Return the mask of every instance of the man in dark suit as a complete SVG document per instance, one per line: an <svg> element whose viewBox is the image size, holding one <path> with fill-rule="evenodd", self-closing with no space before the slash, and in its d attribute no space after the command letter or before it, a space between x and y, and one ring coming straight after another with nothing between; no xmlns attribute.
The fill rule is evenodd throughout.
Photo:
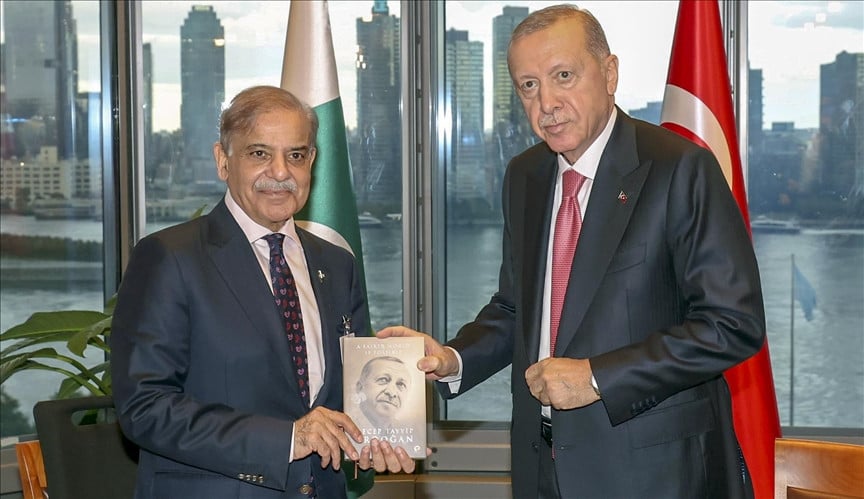
<svg viewBox="0 0 864 499"><path fill-rule="evenodd" d="M733 429L730 396L722 372L757 352L765 338L764 314L757 264L747 231L713 154L659 127L630 118L614 105L619 59L610 53L602 28L590 13L571 6L555 6L532 13L513 31L508 56L511 77L536 134L544 140L511 160L503 184L504 233L499 288L487 306L444 347L426 336L427 355L419 364L447 398L461 394L511 363L513 407L511 441L513 497L520 498L728 498L752 496L752 489ZM415 331L400 327L383 329L378 336L414 335Z"/></svg>
<svg viewBox="0 0 864 499"><path fill-rule="evenodd" d="M342 411L342 369L338 338L345 333L343 317L349 317L357 335L367 335L368 316L358 270L352 254L297 227L292 217L307 201L318 125L314 111L287 91L273 87L253 87L238 94L221 116L220 141L213 146L218 175L228 186L224 199L207 215L148 236L136 244L121 284L112 326L111 361L115 405L124 434L141 447L136 498L254 498L345 497L345 480L340 470L340 449L363 469L414 471L414 463L403 450L377 440L357 453L348 437L362 443L362 433Z"/></svg>

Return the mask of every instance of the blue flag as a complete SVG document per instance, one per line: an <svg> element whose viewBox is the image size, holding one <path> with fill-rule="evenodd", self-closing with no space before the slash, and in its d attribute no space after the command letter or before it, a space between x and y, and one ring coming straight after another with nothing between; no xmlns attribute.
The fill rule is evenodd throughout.
<svg viewBox="0 0 864 499"><path fill-rule="evenodd" d="M806 278L793 261L794 282L793 282L795 299L797 299L804 313L805 319L809 322L813 317L813 311L817 303L815 290L807 278Z"/></svg>

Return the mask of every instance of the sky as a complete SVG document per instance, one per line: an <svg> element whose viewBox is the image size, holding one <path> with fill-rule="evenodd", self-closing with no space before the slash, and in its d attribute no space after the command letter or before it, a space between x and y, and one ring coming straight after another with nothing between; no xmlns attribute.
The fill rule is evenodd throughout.
<svg viewBox="0 0 864 499"><path fill-rule="evenodd" d="M776 121L793 121L798 128L818 127L819 65L832 62L840 51L864 52L864 1L841 2L793 1L756 1L748 3L750 66L763 69L764 128ZM154 130L172 130L178 128L180 103L179 30L193 4L213 5L225 30L226 46L226 99L252 84L279 84L289 5L287 1L240 2L206 1L163 1L145 0L142 4L143 41L152 44L154 71ZM662 100L677 8L675 1L631 2L584 1L578 4L591 10L605 28L611 50L620 58L619 87L615 100L625 110L643 107L646 102ZM329 7L346 124L350 127L356 123L356 81L354 73L356 50L356 18L371 16L372 0L330 1ZM486 72L491 74L491 21L505 5L527 5L533 10L558 2L532 1L481 2L468 0L445 2L445 27L469 31L469 39L483 41ZM98 91L98 2L72 1L79 39L80 89ZM491 124L491 78L486 78L486 124ZM399 2L389 1L390 13L401 17Z"/></svg>

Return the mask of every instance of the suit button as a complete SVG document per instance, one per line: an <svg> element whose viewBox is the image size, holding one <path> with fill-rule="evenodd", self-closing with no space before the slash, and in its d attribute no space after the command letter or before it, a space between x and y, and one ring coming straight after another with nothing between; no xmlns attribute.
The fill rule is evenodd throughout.
<svg viewBox="0 0 864 499"><path fill-rule="evenodd" d="M237 477L240 480L245 480L245 474L241 473L239 473Z"/></svg>
<svg viewBox="0 0 864 499"><path fill-rule="evenodd" d="M263 475L258 475L257 477L257 481L262 484L264 483L264 479Z"/></svg>
<svg viewBox="0 0 864 499"><path fill-rule="evenodd" d="M314 489L313 488L310 484L303 484L303 485L299 487L298 492L305 495L308 495L312 493Z"/></svg>

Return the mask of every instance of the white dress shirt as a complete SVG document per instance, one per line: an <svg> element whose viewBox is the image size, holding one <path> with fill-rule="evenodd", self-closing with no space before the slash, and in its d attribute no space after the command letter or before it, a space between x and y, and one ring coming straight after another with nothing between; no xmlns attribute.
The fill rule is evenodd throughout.
<svg viewBox="0 0 864 499"><path fill-rule="evenodd" d="M325 369L321 336L321 324L319 310L312 287L304 252L299 240L293 218L288 220L278 232L286 236L283 241L283 253L294 278L300 300L307 351L310 403L315 400L323 385L324 373ZM270 253L269 244L263 237L272 233L270 230L258 224L250 218L234 200L229 191L225 195L226 206L242 229L257 258L263 274L272 292L272 285L270 273Z"/></svg>

